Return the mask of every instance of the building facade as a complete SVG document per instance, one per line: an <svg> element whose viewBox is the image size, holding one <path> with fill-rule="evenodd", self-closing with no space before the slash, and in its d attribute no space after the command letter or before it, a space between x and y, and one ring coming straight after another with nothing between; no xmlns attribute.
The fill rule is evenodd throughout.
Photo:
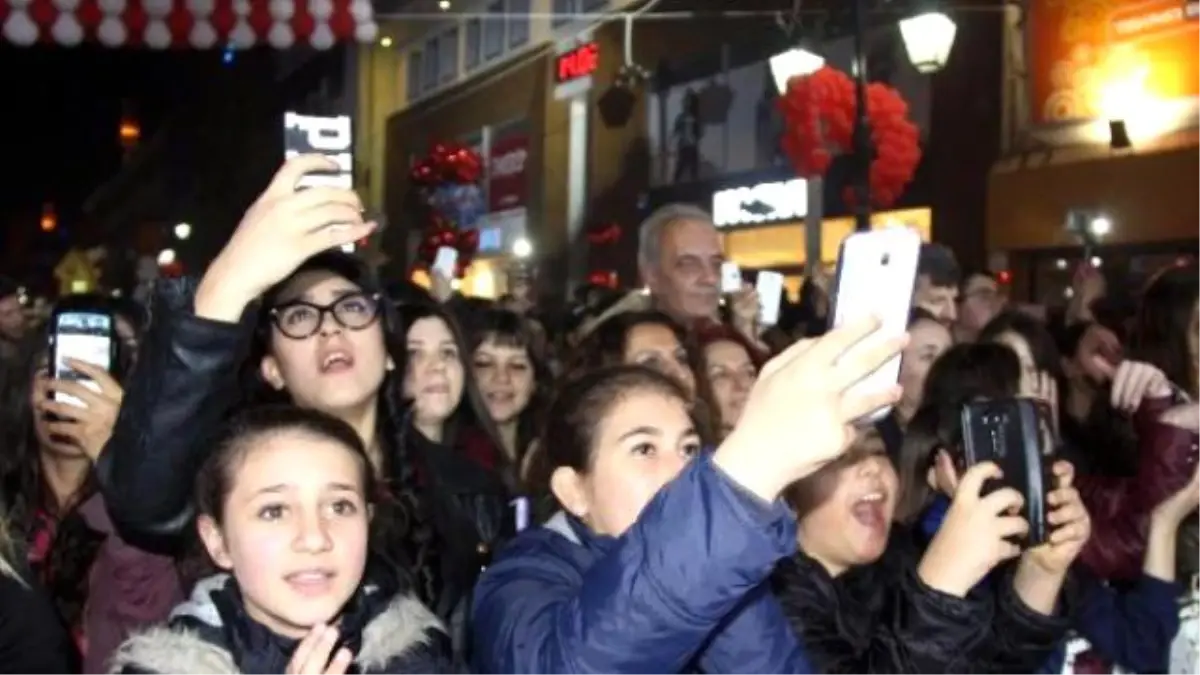
<svg viewBox="0 0 1200 675"><path fill-rule="evenodd" d="M445 139L476 143L508 184L500 192L516 192L523 217L492 217L509 209L491 197L480 231L489 249L462 285L479 296L503 293L510 243L520 236L531 240L542 293L561 298L572 285L603 271L624 286L636 286L636 226L651 208L668 200L685 200L713 210L717 193L794 180L777 149L779 131L767 59L792 45L769 10L787 11L792 3L752 0L737 3L739 11L765 10L757 16L722 17L704 10L729 8L723 2L658 2L652 10L665 18L636 18L627 26L622 13L637 11L639 5L608 2L480 2L478 12L508 13L506 27L488 29L487 13L453 17L437 24L409 21L392 27L381 17L385 40L360 56L360 157L367 157L367 199L382 206L392 223L383 244L392 260L391 274L406 275L420 223L405 223L409 168L432 143ZM1001 16L966 14L959 20L959 45L946 70L932 77L918 75L907 62L894 24L872 28L872 72L903 91L922 130L925 159L897 214L880 216L880 223L902 220L955 247L967 260L982 260L987 172L997 155L999 124L988 119L999 106ZM803 229L797 222L731 223L726 249L749 266L795 269L803 262ZM823 226L830 253L849 227L838 178L845 170L836 164L826 190L825 213L834 221ZM703 117L690 162L680 162L680 129L690 110ZM849 41L834 40L826 57L837 66L849 64ZM629 84L626 54L650 77ZM518 163L508 156L515 147L524 154L518 178L512 174ZM487 175L483 192L495 196L497 175Z"/></svg>
<svg viewBox="0 0 1200 675"><path fill-rule="evenodd" d="M1184 255L1195 255L1200 214L1196 198L1200 162L1197 158L1200 30L1196 1L1107 0L1093 4L1032 0L1025 14L1010 6L1005 15L1002 158L993 169L989 186L987 245L995 264L1011 267L1018 292L1034 300L1059 301L1069 291L1072 271L1087 249L1091 262L1116 271L1132 287L1140 277ZM1079 224L1099 223L1087 248L1077 232Z"/></svg>

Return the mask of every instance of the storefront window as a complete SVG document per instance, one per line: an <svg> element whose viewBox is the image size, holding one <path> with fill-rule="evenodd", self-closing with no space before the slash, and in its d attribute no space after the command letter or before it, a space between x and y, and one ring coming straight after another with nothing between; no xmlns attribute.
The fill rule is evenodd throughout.
<svg viewBox="0 0 1200 675"><path fill-rule="evenodd" d="M504 4L502 0L498 0L488 5L487 12L490 16L485 20L483 28L483 59L487 61L497 57L504 51L504 39L505 21L503 17L504 13Z"/></svg>
<svg viewBox="0 0 1200 675"><path fill-rule="evenodd" d="M778 140L782 129L776 106L777 94L766 62L741 67L706 78L676 85L657 95L657 105L649 106L651 146L654 154L655 180L658 184L705 180L716 176L772 166L783 162Z"/></svg>
<svg viewBox="0 0 1200 675"><path fill-rule="evenodd" d="M439 82L444 84L452 81L457 78L458 64L458 28L452 28L446 32L438 39L439 51Z"/></svg>
<svg viewBox="0 0 1200 675"><path fill-rule="evenodd" d="M465 63L466 69L470 70L478 67L481 61L481 49L482 27L479 19L471 19L466 22L465 33Z"/></svg>
<svg viewBox="0 0 1200 675"><path fill-rule="evenodd" d="M531 9L531 0L508 0L508 47L513 48L521 46L528 42L530 34L530 19L528 15Z"/></svg>
<svg viewBox="0 0 1200 675"><path fill-rule="evenodd" d="M419 98L422 92L422 79L423 75L422 62L422 54L420 50L414 49L409 52L408 59L406 81L407 98L411 102Z"/></svg>
<svg viewBox="0 0 1200 675"><path fill-rule="evenodd" d="M553 11L552 26L560 26L570 22L575 12L575 0L553 0Z"/></svg>
<svg viewBox="0 0 1200 675"><path fill-rule="evenodd" d="M421 89L422 93L427 93L437 88L439 70L438 65L439 58L437 37L427 40L423 53L423 63L422 84Z"/></svg>

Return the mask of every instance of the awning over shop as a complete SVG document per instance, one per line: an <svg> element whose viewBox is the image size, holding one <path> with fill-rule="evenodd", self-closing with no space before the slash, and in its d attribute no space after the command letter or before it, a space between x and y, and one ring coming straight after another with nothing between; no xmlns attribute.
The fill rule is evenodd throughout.
<svg viewBox="0 0 1200 675"><path fill-rule="evenodd" d="M158 49L200 49L223 48L246 49L265 43L280 49L306 44L318 49L328 49L340 41L355 40L365 43L374 40L378 32L370 0L0 0L0 37L17 46L30 46L38 43L75 46L89 40L107 46Z"/></svg>

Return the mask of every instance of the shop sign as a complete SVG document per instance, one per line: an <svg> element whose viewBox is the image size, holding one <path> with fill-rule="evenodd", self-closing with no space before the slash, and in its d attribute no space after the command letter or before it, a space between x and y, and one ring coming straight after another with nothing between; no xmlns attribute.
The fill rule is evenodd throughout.
<svg viewBox="0 0 1200 675"><path fill-rule="evenodd" d="M492 141L488 166L488 212L502 211L525 206L527 197L527 163L529 156L529 136L523 129L516 132L500 135Z"/></svg>
<svg viewBox="0 0 1200 675"><path fill-rule="evenodd" d="M353 187L353 140L351 118L347 116L313 116L287 112L284 118L284 138L285 158L290 159L301 154L322 154L337 164L339 170L331 172L314 172L303 177L296 187L309 187L319 185L349 189Z"/></svg>
<svg viewBox="0 0 1200 675"><path fill-rule="evenodd" d="M808 194L806 181L802 178L788 181L768 182L746 187L731 188L715 192L712 199L712 212L715 225L719 228L776 222L804 218L808 209Z"/></svg>
<svg viewBox="0 0 1200 675"><path fill-rule="evenodd" d="M597 42L588 42L557 56L555 64L556 82L562 84L581 78L591 76L598 69L600 52Z"/></svg>
<svg viewBox="0 0 1200 675"><path fill-rule="evenodd" d="M1179 124L1169 112L1178 107L1194 108L1200 90L1200 24L1197 20L1197 3L1190 0L1109 0L1103 3L1063 2L1056 0L1032 0L1028 3L1027 44L1031 120L1035 126L1094 119L1123 119L1156 134Z"/></svg>

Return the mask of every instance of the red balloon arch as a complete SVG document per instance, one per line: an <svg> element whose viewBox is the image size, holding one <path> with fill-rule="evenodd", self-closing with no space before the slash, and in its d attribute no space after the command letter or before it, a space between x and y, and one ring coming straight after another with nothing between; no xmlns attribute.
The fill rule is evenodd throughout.
<svg viewBox="0 0 1200 675"><path fill-rule="evenodd" d="M853 80L843 72L827 66L809 75L794 77L789 81L787 91L777 102L786 122L782 146L800 177L811 178L825 175L835 155L852 151L853 123L857 105ZM912 179L921 157L918 127L907 118L908 106L896 89L880 83L870 83L867 89L867 112L875 156L870 166L870 185L872 206L886 209L896 202ZM852 189L847 188L844 194L848 202L853 202Z"/></svg>

